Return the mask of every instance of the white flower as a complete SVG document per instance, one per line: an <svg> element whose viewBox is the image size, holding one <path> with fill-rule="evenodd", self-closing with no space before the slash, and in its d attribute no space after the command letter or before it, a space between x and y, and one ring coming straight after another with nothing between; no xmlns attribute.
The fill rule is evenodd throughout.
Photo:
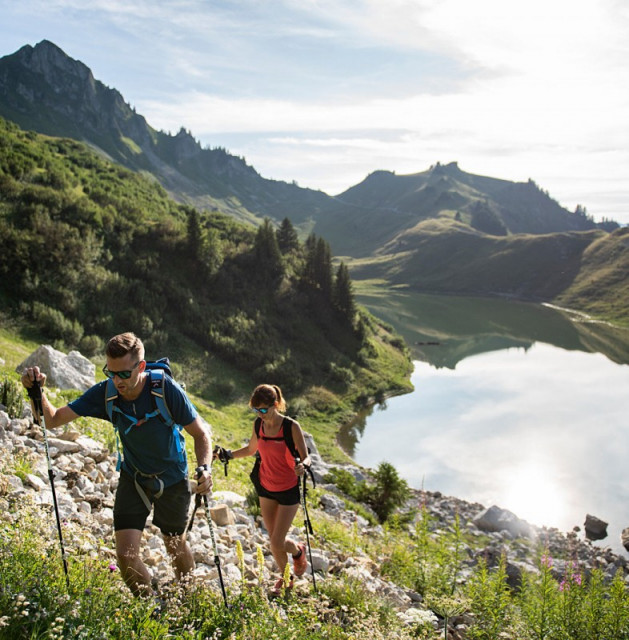
<svg viewBox="0 0 629 640"><path fill-rule="evenodd" d="M397 614L406 625L419 625L423 626L432 625L437 622L438 618L432 611L424 609L413 608Z"/></svg>

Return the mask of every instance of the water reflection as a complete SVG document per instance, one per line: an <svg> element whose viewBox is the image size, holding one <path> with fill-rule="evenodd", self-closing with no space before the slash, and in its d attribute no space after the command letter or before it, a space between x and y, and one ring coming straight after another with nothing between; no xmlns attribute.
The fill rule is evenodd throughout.
<svg viewBox="0 0 629 640"><path fill-rule="evenodd" d="M615 363L629 364L629 330L601 323L586 322L576 314L543 305L496 299L439 296L396 291L383 293L362 293L356 298L376 315L390 323L405 339L415 358L439 367L455 368L458 362L472 355L515 347L527 349L537 342L552 344L563 349L602 353Z"/></svg>
<svg viewBox="0 0 629 640"><path fill-rule="evenodd" d="M587 512L609 522L609 537L602 542L620 552L619 532L629 524L629 485L624 480L629 444L625 413L629 376L629 362L629 332L598 325L571 322L568 315L534 305L503 303L481 309L470 302L456 307L460 299L413 300L406 306L394 295L386 319L414 345L415 369L411 379L415 392L389 399L385 411L375 406L341 431L341 443L359 464L374 468L383 460L391 461L412 486L438 491L489 506L495 503L538 525L556 526L565 531L583 525ZM375 305L369 305L371 311L382 317ZM430 341L440 345L419 345L414 343Z"/></svg>

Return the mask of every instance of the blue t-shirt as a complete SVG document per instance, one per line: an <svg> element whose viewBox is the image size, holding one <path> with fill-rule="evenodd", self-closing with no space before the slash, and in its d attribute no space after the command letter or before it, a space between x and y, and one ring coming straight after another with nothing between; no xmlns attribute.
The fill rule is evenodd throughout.
<svg viewBox="0 0 629 640"><path fill-rule="evenodd" d="M187 463L185 452L185 439L181 430L166 425L158 414L143 423L129 427L134 423L118 412L113 411L113 423L117 428L123 452L122 469L133 476L137 470L144 474L158 474L166 488L188 476ZM176 423L183 426L192 422L197 416L196 410L181 387L168 376L164 376L164 394L167 405ZM105 402L107 381L103 381L90 388L81 396L67 405L79 416L89 416L109 421ZM147 379L139 397L132 401L126 401L120 395L114 404L125 414L140 419L155 409L154 401L150 392L150 379ZM180 439L178 449L175 438Z"/></svg>

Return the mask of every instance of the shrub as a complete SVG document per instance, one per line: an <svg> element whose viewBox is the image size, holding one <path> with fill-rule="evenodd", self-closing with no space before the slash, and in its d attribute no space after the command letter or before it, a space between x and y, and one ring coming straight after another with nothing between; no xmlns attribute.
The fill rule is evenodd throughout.
<svg viewBox="0 0 629 640"><path fill-rule="evenodd" d="M381 462L374 474L374 484L368 487L366 499L367 504L371 507L378 516L381 522L385 522L392 513L408 499L410 492L407 482L400 477L396 469L389 462Z"/></svg>
<svg viewBox="0 0 629 640"><path fill-rule="evenodd" d="M22 417L23 411L23 392L21 384L15 380L11 380L5 377L3 381L0 384L0 403L6 407L8 415L12 418L18 418Z"/></svg>
<svg viewBox="0 0 629 640"><path fill-rule="evenodd" d="M62 312L58 310L38 302L33 303L32 313L36 324L43 334L54 340L61 340L67 345L72 346L77 345L80 341L83 335L83 328L78 321L66 318Z"/></svg>

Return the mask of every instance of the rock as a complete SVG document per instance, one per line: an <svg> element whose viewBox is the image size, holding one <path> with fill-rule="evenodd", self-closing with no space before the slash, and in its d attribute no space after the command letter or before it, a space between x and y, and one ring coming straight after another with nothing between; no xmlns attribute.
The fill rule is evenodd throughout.
<svg viewBox="0 0 629 640"><path fill-rule="evenodd" d="M62 431L57 437L62 440L71 441L69 442L74 442L80 437L81 433L75 429L71 427Z"/></svg>
<svg viewBox="0 0 629 640"><path fill-rule="evenodd" d="M235 519L233 514L226 504L222 504L215 507L210 508L210 512L212 519L218 526L235 525Z"/></svg>
<svg viewBox="0 0 629 640"><path fill-rule="evenodd" d="M626 527L621 533L621 542L626 550L629 551L629 527Z"/></svg>
<svg viewBox="0 0 629 640"><path fill-rule="evenodd" d="M482 531L491 532L499 532L506 531L516 537L526 537L531 538L535 537L534 531L530 524L519 518L514 514L506 509L502 509L494 505L484 510L473 519L474 524Z"/></svg>
<svg viewBox="0 0 629 640"><path fill-rule="evenodd" d="M28 473L26 477L27 484L32 487L38 491L42 491L46 489L46 483L40 478L34 474Z"/></svg>
<svg viewBox="0 0 629 640"><path fill-rule="evenodd" d="M90 437L83 435L81 435L73 441L80 449L82 454L92 459L97 463L106 460L110 453L99 443Z"/></svg>
<svg viewBox="0 0 629 640"><path fill-rule="evenodd" d="M318 550L311 550L312 560L312 568L316 572L327 573L330 563L328 557L322 552ZM310 557L307 558L310 564ZM309 569L308 573L312 572Z"/></svg>
<svg viewBox="0 0 629 640"><path fill-rule="evenodd" d="M323 494L320 498L320 503L324 510L328 513L333 516L338 515L345 510L345 504L342 499L332 494Z"/></svg>
<svg viewBox="0 0 629 640"><path fill-rule="evenodd" d="M48 444L51 449L51 457L56 457L52 455L52 448L55 448L57 450L57 454L72 453L77 453L80 449L80 445L76 442L67 441L56 438L48 437Z"/></svg>
<svg viewBox="0 0 629 640"><path fill-rule="evenodd" d="M47 386L52 387L57 387L61 389L73 389L86 390L95 384L95 365L77 351L72 351L67 355L55 349L49 345L42 345L17 366L16 371L21 374L26 367L38 366L47 376Z"/></svg>
<svg viewBox="0 0 629 640"><path fill-rule="evenodd" d="M239 506L243 506L246 502L246 497L232 491L216 491L212 493L212 499L219 503L227 505L229 507Z"/></svg>
<svg viewBox="0 0 629 640"><path fill-rule="evenodd" d="M584 525L586 538L589 540L600 540L607 537L607 529L608 523L587 513Z"/></svg>

